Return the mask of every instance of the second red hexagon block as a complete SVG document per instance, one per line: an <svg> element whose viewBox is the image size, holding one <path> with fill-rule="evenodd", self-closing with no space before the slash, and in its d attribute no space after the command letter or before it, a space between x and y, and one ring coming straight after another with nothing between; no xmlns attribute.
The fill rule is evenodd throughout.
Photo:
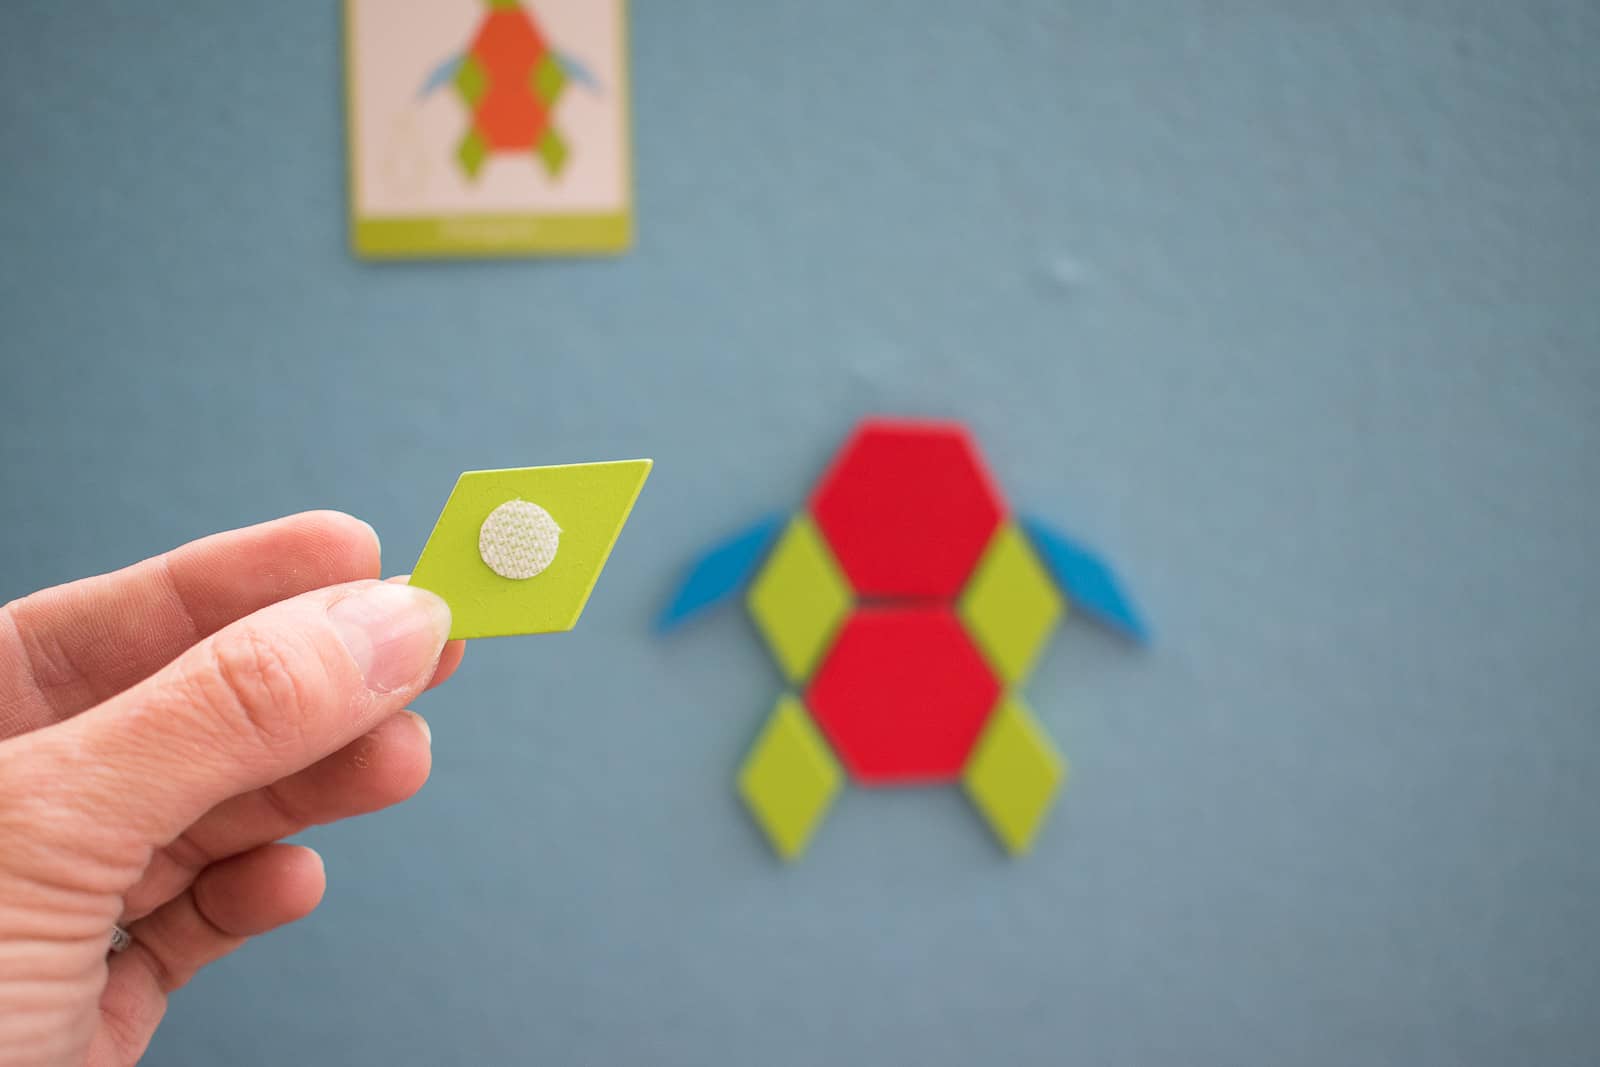
<svg viewBox="0 0 1600 1067"><path fill-rule="evenodd" d="M975 742L1000 695L1001 686L953 613L945 607L877 607L859 607L844 625L806 692L806 703L852 776L864 784L944 783L958 779Z"/></svg>

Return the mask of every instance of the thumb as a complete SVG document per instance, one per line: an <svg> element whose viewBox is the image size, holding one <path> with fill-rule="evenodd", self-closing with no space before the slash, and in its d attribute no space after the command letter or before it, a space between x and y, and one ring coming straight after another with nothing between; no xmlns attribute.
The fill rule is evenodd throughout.
<svg viewBox="0 0 1600 1067"><path fill-rule="evenodd" d="M421 691L431 676L450 628L450 610L438 596L415 587L369 581L317 590L263 609L201 641L160 672L87 712L34 735L46 751L31 754L50 782L33 779L53 792L68 810L92 813L94 824L129 844L151 847L167 844L217 803L299 771L362 735Z"/></svg>

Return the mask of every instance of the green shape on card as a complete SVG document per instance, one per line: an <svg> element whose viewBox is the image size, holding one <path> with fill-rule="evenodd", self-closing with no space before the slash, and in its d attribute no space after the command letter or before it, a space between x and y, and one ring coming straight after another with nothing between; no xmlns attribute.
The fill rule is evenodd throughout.
<svg viewBox="0 0 1600 1067"><path fill-rule="evenodd" d="M533 70L532 77L532 87L536 96L544 105L547 110L552 106L565 85L567 77L553 54L547 50Z"/></svg>
<svg viewBox="0 0 1600 1067"><path fill-rule="evenodd" d="M486 92L488 85L487 74L482 65L475 56L469 54L462 59L454 78L454 83L469 107L475 108Z"/></svg>
<svg viewBox="0 0 1600 1067"><path fill-rule="evenodd" d="M457 149L457 158L468 177L476 177L487 157L488 151L486 143L480 134L475 129L469 131Z"/></svg>
<svg viewBox="0 0 1600 1067"><path fill-rule="evenodd" d="M569 154L566 143L553 127L546 130L538 145L538 153L548 174L552 177L558 176L563 169Z"/></svg>

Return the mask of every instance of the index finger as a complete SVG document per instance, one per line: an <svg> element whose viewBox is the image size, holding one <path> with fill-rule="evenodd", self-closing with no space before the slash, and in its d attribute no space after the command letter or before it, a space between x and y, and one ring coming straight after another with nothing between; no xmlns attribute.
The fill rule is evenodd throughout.
<svg viewBox="0 0 1600 1067"><path fill-rule="evenodd" d="M203 638L264 607L314 589L380 575L380 546L371 526L341 512L321 511L304 513L207 537L115 572L48 589L0 607L0 740L68 718L147 678Z"/></svg>

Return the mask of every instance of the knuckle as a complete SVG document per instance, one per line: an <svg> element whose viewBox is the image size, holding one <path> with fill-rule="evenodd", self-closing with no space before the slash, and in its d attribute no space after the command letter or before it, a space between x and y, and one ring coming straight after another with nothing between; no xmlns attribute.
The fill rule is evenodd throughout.
<svg viewBox="0 0 1600 1067"><path fill-rule="evenodd" d="M7 603L0 610L0 620L6 628L14 631L22 666L38 692L48 698L51 693L68 687L79 678L79 673L58 638L56 628L46 625L35 625L43 611L41 594L36 593Z"/></svg>
<svg viewBox="0 0 1600 1067"><path fill-rule="evenodd" d="M316 712L323 691L325 674L319 657L307 648L298 647L288 638L269 635L246 625L214 641L204 664L195 676L202 703L221 715L224 725L270 750L297 750L306 744L306 720Z"/></svg>
<svg viewBox="0 0 1600 1067"><path fill-rule="evenodd" d="M174 966L166 950L156 948L151 945L156 939L149 928L140 930L140 936L130 947L156 986L165 994L172 993L186 985L192 975Z"/></svg>

